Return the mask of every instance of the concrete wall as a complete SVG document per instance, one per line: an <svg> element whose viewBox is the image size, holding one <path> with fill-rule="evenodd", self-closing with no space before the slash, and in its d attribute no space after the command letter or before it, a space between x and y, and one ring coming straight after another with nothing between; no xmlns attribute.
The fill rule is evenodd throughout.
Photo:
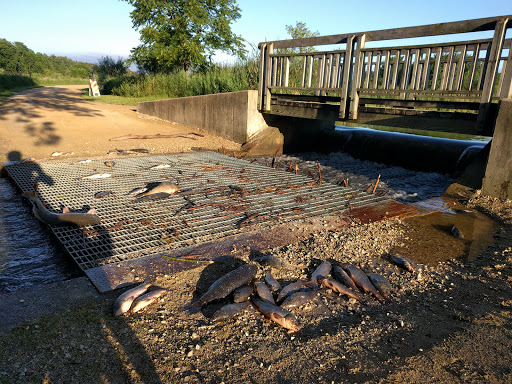
<svg viewBox="0 0 512 384"><path fill-rule="evenodd" d="M505 99L501 101L493 137L488 161L482 188L482 194L488 196L504 199L512 199L512 99Z"/></svg>
<svg viewBox="0 0 512 384"><path fill-rule="evenodd" d="M238 143L243 143L247 142L267 126L261 114L257 109L257 91L250 90L235 92L161 100L138 103L137 112L153 116L165 120L202 129L216 135L229 139Z"/></svg>

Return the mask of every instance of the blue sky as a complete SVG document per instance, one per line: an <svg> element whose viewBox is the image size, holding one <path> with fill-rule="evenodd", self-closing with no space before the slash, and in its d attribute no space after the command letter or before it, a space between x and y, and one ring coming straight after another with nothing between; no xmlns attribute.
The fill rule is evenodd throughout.
<svg viewBox="0 0 512 384"><path fill-rule="evenodd" d="M404 0L397 2L378 0L346 1L342 0L238 0L242 16L233 26L233 30L255 46L259 42L289 38L285 30L285 25L295 25L297 21L305 22L309 29L325 35L393 28L512 14L512 0L429 0ZM127 58L131 49L139 44L139 33L133 29L130 17L131 4L118 0L0 0L0 37L12 42L20 41L36 52L87 58L92 62L105 55ZM228 60L226 56L218 55L218 61Z"/></svg>

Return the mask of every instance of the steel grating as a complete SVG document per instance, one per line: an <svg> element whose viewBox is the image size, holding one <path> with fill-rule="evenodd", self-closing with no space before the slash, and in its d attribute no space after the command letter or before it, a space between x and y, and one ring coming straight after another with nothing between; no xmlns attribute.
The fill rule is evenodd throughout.
<svg viewBox="0 0 512 384"><path fill-rule="evenodd" d="M341 213L350 210L375 204L389 199L354 189L328 183L317 184L312 178L274 169L214 152L194 153L118 158L112 168L106 166L103 159L94 159L87 163L68 161L18 162L5 167L10 176L23 192L32 191L34 183L39 183L38 193L41 200L50 211L61 213L64 206L72 211L85 212L90 208L95 208L102 220L100 225L80 229L72 226L49 226L53 232L82 270L89 269L144 257L253 230L257 227L270 226L292 220ZM137 203L128 193L135 188L162 181L174 182L179 186L181 192L164 199ZM82 180L78 178L94 173L111 173L111 178ZM113 191L112 195L101 198L93 197L99 191ZM168 164L166 168L149 169L158 164Z"/></svg>

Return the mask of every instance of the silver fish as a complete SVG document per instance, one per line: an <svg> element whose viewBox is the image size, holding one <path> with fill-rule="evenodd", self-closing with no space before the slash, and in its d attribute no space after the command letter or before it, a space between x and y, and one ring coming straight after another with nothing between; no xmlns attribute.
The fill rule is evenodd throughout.
<svg viewBox="0 0 512 384"><path fill-rule="evenodd" d="M233 303L225 305L215 312L209 320L213 323L225 320L234 316L244 310L250 305L250 301L243 301L245 302Z"/></svg>
<svg viewBox="0 0 512 384"><path fill-rule="evenodd" d="M85 176L80 177L75 180L99 179L111 177L111 174L105 173L95 173L97 174L93 174Z"/></svg>
<svg viewBox="0 0 512 384"><path fill-rule="evenodd" d="M253 264L246 264L226 274L214 282L207 291L200 298L186 308L191 312L196 312L203 305L217 299L224 298L240 286L246 285L253 280L258 270L257 266Z"/></svg>
<svg viewBox="0 0 512 384"><path fill-rule="evenodd" d="M270 255L266 255L268 256L257 257L252 260L264 266L268 266L272 268L279 269L289 270L297 273L296 269L286 261L278 257Z"/></svg>
<svg viewBox="0 0 512 384"><path fill-rule="evenodd" d="M353 281L345 271L340 267L336 265L334 267L333 265L332 273L335 279L350 288L357 292L358 288L357 287Z"/></svg>
<svg viewBox="0 0 512 384"><path fill-rule="evenodd" d="M330 274L332 267L331 263L327 261L324 261L318 266L312 274L310 280L313 283L317 283L317 278L323 276L321 277L326 277Z"/></svg>
<svg viewBox="0 0 512 384"><path fill-rule="evenodd" d="M127 193L127 195L138 195L148 190L144 187L138 187L134 189Z"/></svg>
<svg viewBox="0 0 512 384"><path fill-rule="evenodd" d="M255 289L259 296L259 297L272 303L274 303L274 299L272 294L268 286L264 282L260 281L255 281L254 284Z"/></svg>
<svg viewBox="0 0 512 384"><path fill-rule="evenodd" d="M279 305L283 308L293 308L298 307L307 303L313 300L318 295L318 291L312 290L307 291L302 291L296 292L286 297L286 299Z"/></svg>
<svg viewBox="0 0 512 384"><path fill-rule="evenodd" d="M53 225L75 225L82 227L99 224L101 221L100 217L96 214L96 209L90 209L87 213L71 212L66 207L63 209L63 213L53 213L48 210L39 199L35 192L26 192L21 195L27 199L33 204L32 212L37 219L46 224Z"/></svg>
<svg viewBox="0 0 512 384"><path fill-rule="evenodd" d="M335 280L328 278L324 277L320 277L318 280L319 284L328 288L335 292L348 296L357 300L362 303L362 300L360 296L355 292L346 286Z"/></svg>
<svg viewBox="0 0 512 384"><path fill-rule="evenodd" d="M147 196L153 194L161 193L174 194L179 191L179 187L175 184L168 182L161 182L154 185L154 186L150 188L146 191L138 195L139 196ZM147 185L151 185L153 183L151 183Z"/></svg>
<svg viewBox="0 0 512 384"><path fill-rule="evenodd" d="M298 281L291 283L286 286L280 291L276 300L278 303L282 300L288 295L298 291L306 284L306 282L302 280L298 280Z"/></svg>
<svg viewBox="0 0 512 384"><path fill-rule="evenodd" d="M265 275L264 280L265 278L265 281L273 292L279 291L281 290L281 286L279 282L274 278L270 271L268 271Z"/></svg>
<svg viewBox="0 0 512 384"><path fill-rule="evenodd" d="M367 275L370 280L375 287L377 288L384 298L388 298L390 296L391 292L391 287L389 281L383 276L379 274L375 273L368 273Z"/></svg>
<svg viewBox="0 0 512 384"><path fill-rule="evenodd" d="M119 316L124 314L129 311L131 307L134 300L138 297L145 293L151 284L150 282L145 282L135 287L128 290L119 296L115 301L113 305L113 312L115 316Z"/></svg>
<svg viewBox="0 0 512 384"><path fill-rule="evenodd" d="M257 309L266 317L270 319L285 328L295 332L299 331L300 327L296 323L296 318L292 313L285 309L277 306L265 300L253 296L252 300Z"/></svg>
<svg viewBox="0 0 512 384"><path fill-rule="evenodd" d="M384 256L388 258L390 262L398 266L399 267L408 271L413 271L417 269L418 268L418 264L412 260L407 258L403 256L392 254L391 254Z"/></svg>
<svg viewBox="0 0 512 384"><path fill-rule="evenodd" d="M244 302L249 301L250 297L253 292L253 287L250 285L245 285L235 289L233 292L233 301L236 303Z"/></svg>
<svg viewBox="0 0 512 384"><path fill-rule="evenodd" d="M98 191L100 192L96 192L94 195L95 198L102 198L108 196L113 195L115 194L111 191Z"/></svg>
<svg viewBox="0 0 512 384"><path fill-rule="evenodd" d="M136 298L133 302L131 306L130 312L133 314L153 303L157 301L159 297L160 297L166 293L166 289L157 289L146 293Z"/></svg>
<svg viewBox="0 0 512 384"><path fill-rule="evenodd" d="M148 168L146 169L148 170L157 170L167 168L172 166L168 164L159 164L157 165L152 166Z"/></svg>

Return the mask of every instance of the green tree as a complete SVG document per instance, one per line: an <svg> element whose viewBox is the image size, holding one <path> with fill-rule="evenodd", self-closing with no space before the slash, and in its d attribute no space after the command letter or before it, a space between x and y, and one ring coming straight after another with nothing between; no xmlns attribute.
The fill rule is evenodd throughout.
<svg viewBox="0 0 512 384"><path fill-rule="evenodd" d="M142 44L131 50L132 55L129 61L134 62L141 68L150 72L171 72L180 69L187 72L193 67L206 65L216 50L225 52L244 58L246 52L242 38L231 31L231 23L240 18L240 10L235 0L181 0L177 1L159 0L124 0L133 5L135 9L130 13L134 28L140 31Z"/></svg>
<svg viewBox="0 0 512 384"><path fill-rule="evenodd" d="M108 56L104 56L99 59L97 65L95 65L93 71L98 74L98 81L103 82L111 77L115 77L124 75L127 71L123 58L118 58L117 62L112 57Z"/></svg>
<svg viewBox="0 0 512 384"><path fill-rule="evenodd" d="M304 22L296 22L296 26L289 25L285 26L287 32L292 39L299 39L304 38L315 37L320 35L318 31L313 32L308 28ZM299 47L289 50L293 52L291 52L286 53L290 53L294 52L297 53L308 53L315 52L314 47Z"/></svg>

